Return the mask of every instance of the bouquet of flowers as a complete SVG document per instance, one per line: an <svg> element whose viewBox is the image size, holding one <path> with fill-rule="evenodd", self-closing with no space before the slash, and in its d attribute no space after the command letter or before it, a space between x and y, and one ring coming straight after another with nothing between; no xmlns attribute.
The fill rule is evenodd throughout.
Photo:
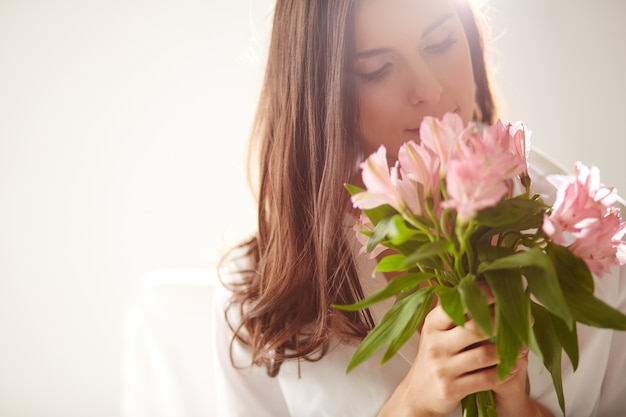
<svg viewBox="0 0 626 417"><path fill-rule="evenodd" d="M440 118L426 117L420 127L421 143L407 142L399 150L397 163L389 168L384 145L361 164L364 189L347 184L354 207L362 210L354 229L369 257L379 257L376 270L396 275L383 289L351 305L334 305L340 309L354 311L367 308L390 297L396 297L395 303L359 345L347 368L347 372L386 347L382 362L389 360L420 326L436 299L457 326L463 326L469 317L495 342L499 362L497 366L498 376L503 379L510 373L524 345L538 356L551 374L561 409L566 413L561 375L561 357L564 350L576 370L578 359L577 322L592 326L626 330L626 316L594 296L594 275L600 278L614 266L626 264L626 243L620 240L626 231L626 223L621 221L615 189L600 184L598 169L577 163L573 173L558 189L554 205L545 204L540 195L531 195L531 179L528 173L529 131L522 123L505 124L500 121L480 131L475 123L464 125L459 115L449 113ZM465 416L496 416L494 396L492 391L473 394L461 401ZM487 285L496 300L491 308L483 289Z"/></svg>

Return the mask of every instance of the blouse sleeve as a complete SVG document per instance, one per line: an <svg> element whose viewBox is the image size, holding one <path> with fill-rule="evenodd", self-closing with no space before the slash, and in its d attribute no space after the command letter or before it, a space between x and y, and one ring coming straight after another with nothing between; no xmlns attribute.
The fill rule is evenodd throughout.
<svg viewBox="0 0 626 417"><path fill-rule="evenodd" d="M277 378L268 377L265 368L257 366L250 366L250 357L247 351L240 343L234 342L232 346L232 357L237 367L234 366L231 360L231 346L232 332L225 318L224 310L230 293L224 288L220 286L215 291L213 318L213 327L215 331L215 346L211 349L212 355L217 415L225 417L247 417L251 416L266 417L288 417L289 413Z"/></svg>
<svg viewBox="0 0 626 417"><path fill-rule="evenodd" d="M625 415L626 411L626 331L621 331L615 330L613 332L609 355L607 370L602 385L598 416L616 416ZM626 266L621 266L617 277L611 277L612 279L617 278L618 282L618 293L617 302L614 306L622 312L626 314Z"/></svg>

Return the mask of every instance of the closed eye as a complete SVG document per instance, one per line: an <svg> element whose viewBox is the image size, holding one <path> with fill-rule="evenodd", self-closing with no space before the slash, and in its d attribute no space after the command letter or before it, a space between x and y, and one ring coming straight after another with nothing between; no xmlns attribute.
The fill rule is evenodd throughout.
<svg viewBox="0 0 626 417"><path fill-rule="evenodd" d="M380 68L372 72L359 74L367 81L373 81L383 77L391 68L392 64L388 62Z"/></svg>
<svg viewBox="0 0 626 417"><path fill-rule="evenodd" d="M443 52L450 48L452 46L457 43L456 39L452 37L448 37L448 38L441 42L436 44L430 45L427 46L423 48L425 52L434 53L438 53Z"/></svg>

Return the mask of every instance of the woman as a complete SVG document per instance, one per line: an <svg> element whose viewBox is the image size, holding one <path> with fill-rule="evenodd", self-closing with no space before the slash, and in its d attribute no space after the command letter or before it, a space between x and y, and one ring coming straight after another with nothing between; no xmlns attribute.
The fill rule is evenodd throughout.
<svg viewBox="0 0 626 417"><path fill-rule="evenodd" d="M460 399L475 391L494 390L500 416L530 416L551 415L559 410L541 365L529 371L528 353L522 354L509 377L499 382L496 372L497 357L494 346L467 329L456 327L438 305L428 314L423 329L385 365L380 367L377 355L346 376L345 369L354 349L390 305L385 303L362 313L345 313L332 308L332 304L350 304L382 287L389 277L370 278L374 263L358 256L351 226L354 220L344 182L359 183L358 163L383 143L393 161L402 142L419 139L419 125L424 116L441 116L447 112L457 112L465 122L494 123L496 111L486 66L478 17L466 0L351 0L329 2L318 0L277 0L265 80L253 135L259 156L258 234L229 255L221 273L228 290L218 293L216 365L220 416L442 416L459 414ZM576 415L591 415L618 402L600 403L600 397L625 393L622 386L585 396L585 409L567 409ZM601 339L589 339L606 347L602 351L586 350L586 338L581 335L581 356L618 352L626 343L608 331ZM582 395L576 391L580 369L565 384L568 402ZM613 377L604 363L594 381Z"/></svg>

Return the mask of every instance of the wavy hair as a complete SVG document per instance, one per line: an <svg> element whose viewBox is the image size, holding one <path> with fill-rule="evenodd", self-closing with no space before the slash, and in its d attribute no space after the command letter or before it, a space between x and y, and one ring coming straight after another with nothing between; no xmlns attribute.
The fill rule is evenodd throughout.
<svg viewBox="0 0 626 417"><path fill-rule="evenodd" d="M363 296L350 244L346 236L344 222L349 205L349 196L343 186L354 172L360 148L357 138L357 98L351 67L354 51L354 9L356 0L276 0L266 71L250 143L249 170L257 160L258 231L255 236L239 246L239 250L227 254L222 263L243 255L248 266L236 271L237 281L225 283L234 294L230 306L238 311L238 321L232 324L234 338L250 348L253 364L266 366L269 376L276 376L283 362L292 359L317 360L324 356L332 339L358 343L374 325L369 311L344 312L331 308L332 303L351 304ZM490 124L496 111L490 88L481 30L475 13L466 0L455 2L469 41L477 89L475 119Z"/></svg>

